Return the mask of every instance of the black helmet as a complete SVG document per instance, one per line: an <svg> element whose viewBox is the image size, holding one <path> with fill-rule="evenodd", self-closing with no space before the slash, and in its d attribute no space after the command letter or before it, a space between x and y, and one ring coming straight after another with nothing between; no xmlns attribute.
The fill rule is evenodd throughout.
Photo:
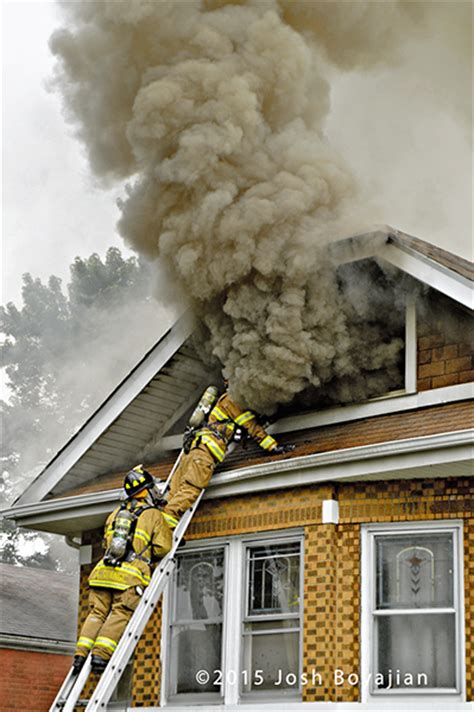
<svg viewBox="0 0 474 712"><path fill-rule="evenodd" d="M137 465L126 474L124 482L124 487L127 497L132 497L145 489L153 487L155 483L152 475L144 469L142 465Z"/></svg>

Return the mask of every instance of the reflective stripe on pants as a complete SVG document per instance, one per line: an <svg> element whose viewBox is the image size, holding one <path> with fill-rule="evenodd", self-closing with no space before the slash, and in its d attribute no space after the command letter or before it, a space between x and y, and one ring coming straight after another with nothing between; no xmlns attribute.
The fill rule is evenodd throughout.
<svg viewBox="0 0 474 712"><path fill-rule="evenodd" d="M82 627L76 648L75 655L87 656L90 651L95 655L107 660L111 657L130 618L139 603L140 596L133 586L123 591L104 588L90 587L89 600L90 611Z"/></svg>

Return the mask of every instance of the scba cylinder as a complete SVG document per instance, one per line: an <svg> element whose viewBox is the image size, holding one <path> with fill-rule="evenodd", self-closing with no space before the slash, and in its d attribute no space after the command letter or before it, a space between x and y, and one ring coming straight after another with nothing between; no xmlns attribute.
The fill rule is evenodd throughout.
<svg viewBox="0 0 474 712"><path fill-rule="evenodd" d="M218 390L216 386L210 385L204 392L200 400L192 414L189 420L189 426L195 429L200 427L204 422L207 416L210 412L216 401L218 396Z"/></svg>
<svg viewBox="0 0 474 712"><path fill-rule="evenodd" d="M123 510L117 514L114 524L114 529L112 539L104 557L104 564L111 566L118 566L125 556L130 536L131 528L133 520L133 515L127 510Z"/></svg>

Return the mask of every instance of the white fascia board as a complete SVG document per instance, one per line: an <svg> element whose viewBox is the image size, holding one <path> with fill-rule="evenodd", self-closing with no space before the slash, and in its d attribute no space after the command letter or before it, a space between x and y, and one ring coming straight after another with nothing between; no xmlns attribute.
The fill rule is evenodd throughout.
<svg viewBox="0 0 474 712"><path fill-rule="evenodd" d="M382 225L369 232L338 240L329 247L329 252L334 263L339 265L354 261L376 257L384 260L438 291L441 292L472 310L474 305L474 283L454 271L417 251L409 245L389 242L390 235L400 233L387 225Z"/></svg>
<svg viewBox="0 0 474 712"><path fill-rule="evenodd" d="M418 253L411 253L410 249L397 244L386 243L378 247L376 256L405 272L422 282L472 310L474 306L474 286L471 281L444 267L438 263Z"/></svg>
<svg viewBox="0 0 474 712"><path fill-rule="evenodd" d="M386 243L390 234L393 230L389 226L383 225L371 231L340 239L329 245L328 249L331 260L336 266L374 257L379 249Z"/></svg>
<svg viewBox="0 0 474 712"><path fill-rule="evenodd" d="M360 404L334 407L320 412L315 411L308 413L284 418L269 427L268 431L274 434L297 431L309 428L318 427L396 413L471 399L473 395L473 383L467 383L410 394L402 393L397 395L382 397Z"/></svg>
<svg viewBox="0 0 474 712"><path fill-rule="evenodd" d="M25 504L41 500L47 494L92 446L96 441L121 414L124 410L141 392L175 353L191 334L195 325L192 315L188 311L178 321L160 340L136 368L124 379L120 385L46 467L18 499L17 504Z"/></svg>
<svg viewBox="0 0 474 712"><path fill-rule="evenodd" d="M469 461L472 457L474 431L469 429L460 431L387 442L309 455L302 457L276 461L269 457L267 462L249 467L222 472L214 475L204 497L208 499L280 488L285 488L337 480L342 481L358 480L371 474L379 475L382 480L385 474L392 474L398 471L402 475L409 471L424 468L429 477L429 468L434 465L446 465L449 477L449 466ZM55 499L34 504L17 505L2 513L9 519L13 519L21 526L37 527L47 530L48 523L76 520L104 516L109 513L112 505L118 502L123 494L123 489L105 491Z"/></svg>
<svg viewBox="0 0 474 712"><path fill-rule="evenodd" d="M460 431L387 442L322 453L316 453L302 457L276 461L265 463L246 468L220 473L213 477L212 485L205 494L205 498L228 496L266 489L290 487L324 482L330 480L348 481L365 477L372 474L378 474L382 480L385 473L391 473L398 471L402 475L405 471L420 468L428 468L434 465L451 464L472 460L474 429L468 429ZM258 478L258 482L251 481Z"/></svg>

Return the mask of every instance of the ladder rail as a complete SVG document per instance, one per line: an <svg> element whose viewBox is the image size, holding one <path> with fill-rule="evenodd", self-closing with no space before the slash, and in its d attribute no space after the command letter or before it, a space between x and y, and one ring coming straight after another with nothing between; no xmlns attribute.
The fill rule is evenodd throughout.
<svg viewBox="0 0 474 712"><path fill-rule="evenodd" d="M169 489L172 478L179 465L184 454L184 450L182 448L168 476L166 480L161 494L164 496Z"/></svg>
<svg viewBox="0 0 474 712"><path fill-rule="evenodd" d="M119 643L102 676L97 688L104 677L110 671L118 669L115 659L116 655L119 651L122 640L136 640L124 663L112 678L117 680L109 693L109 688L107 684L107 703L122 673L145 626L168 581L170 573L174 566L174 556L183 536L205 490L203 490L196 501L188 511L184 514L175 531L171 550L162 560L153 574L151 582L145 590L142 598L136 610L130 620ZM89 654L79 674L73 672L73 668L71 667L58 692L48 712L73 712L78 700L91 672L91 654ZM172 478L182 459L185 451L181 450L161 490L162 497L169 489ZM132 621L143 618L144 622L137 636L135 626L131 626ZM129 632L133 628L133 633Z"/></svg>
<svg viewBox="0 0 474 712"><path fill-rule="evenodd" d="M83 667L78 675L74 673L72 666L70 669L50 708L50 712L68 712L74 708L68 707L68 702L71 698L77 700L89 676L91 667L91 656L88 655ZM75 689L77 685L77 691Z"/></svg>
<svg viewBox="0 0 474 712"><path fill-rule="evenodd" d="M57 708L63 712L74 712L76 704L83 689L89 677L91 670L91 654L89 654L79 674L73 683L68 693L64 705Z"/></svg>

